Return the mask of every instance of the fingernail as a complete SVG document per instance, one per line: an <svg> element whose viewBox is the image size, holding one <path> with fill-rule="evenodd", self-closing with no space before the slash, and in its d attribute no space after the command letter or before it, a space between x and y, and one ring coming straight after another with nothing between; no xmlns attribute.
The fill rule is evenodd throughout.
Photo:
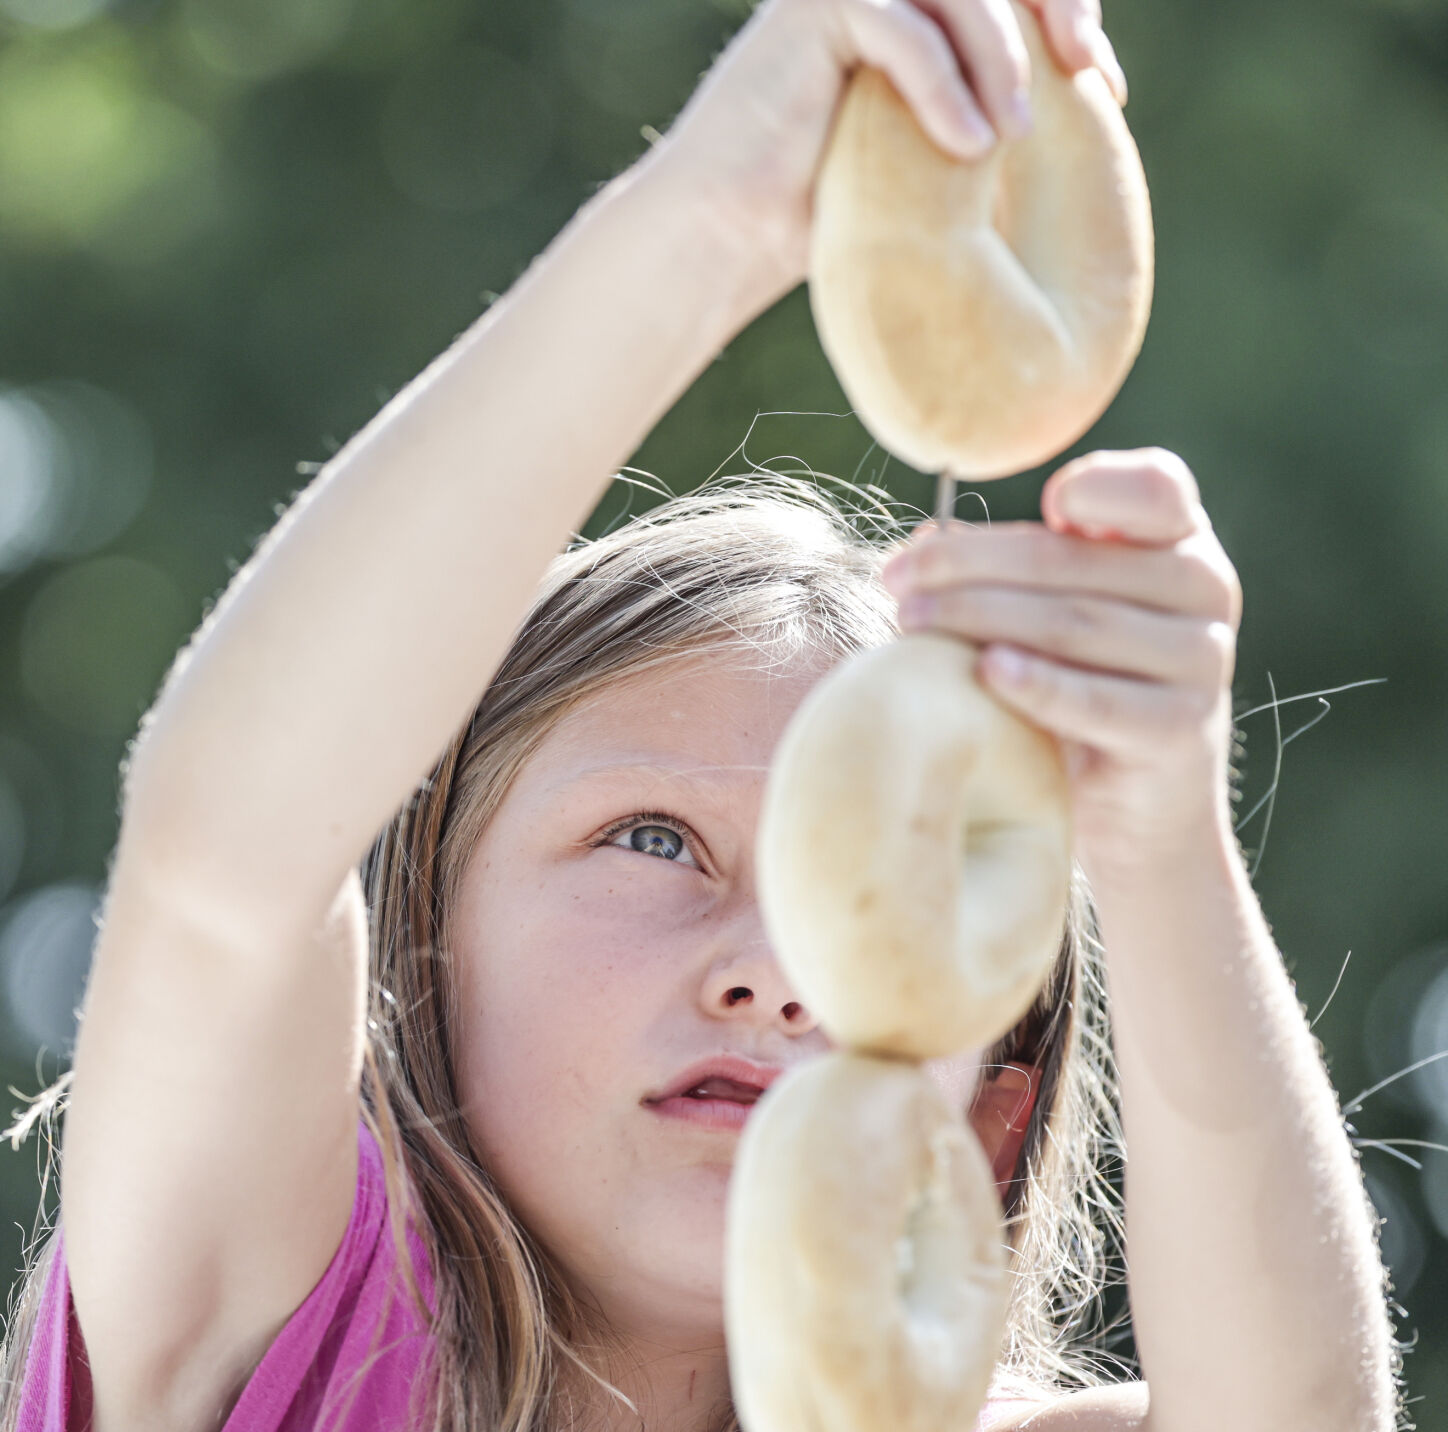
<svg viewBox="0 0 1448 1432"><path fill-rule="evenodd" d="M1017 684L1025 678L1027 667L1026 657L1018 650L1008 646L992 646L985 655L990 675L1006 684Z"/></svg>

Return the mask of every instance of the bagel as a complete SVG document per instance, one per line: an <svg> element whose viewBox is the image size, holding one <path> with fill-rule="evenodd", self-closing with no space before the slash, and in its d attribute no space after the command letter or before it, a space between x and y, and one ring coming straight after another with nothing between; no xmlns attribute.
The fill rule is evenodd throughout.
<svg viewBox="0 0 1448 1432"><path fill-rule="evenodd" d="M1015 1024L1030 1006L1060 945L1070 876L1071 842L1066 780L1055 741L984 694L972 676L976 649L953 637L923 631L857 654L827 673L807 694L781 736L765 788L756 840L758 896L765 928L791 986L833 1039L851 1048L891 1058L925 1060L986 1046Z"/></svg>
<svg viewBox="0 0 1448 1432"><path fill-rule="evenodd" d="M1097 420L1124 381L1144 338L1152 296L1154 251L1147 181L1128 127L1102 75L1092 68L1067 78L1046 52L1035 16L1013 0L1030 56L1034 132L1024 140L998 142L982 159L966 162L937 149L884 73L862 66L849 80L817 180L809 262L809 298L820 341L846 394L873 438L919 471L970 479L997 478L1044 463L1074 442Z"/></svg>
<svg viewBox="0 0 1448 1432"><path fill-rule="evenodd" d="M965 1427L984 1398L1001 1339L1007 1291L999 1205L986 1156L960 1117L919 1067L838 1050L797 1066L780 1078L750 1116L736 1159L727 1211L733 1254L726 1264L725 1310L735 1405L748 1432L944 1432Z"/></svg>

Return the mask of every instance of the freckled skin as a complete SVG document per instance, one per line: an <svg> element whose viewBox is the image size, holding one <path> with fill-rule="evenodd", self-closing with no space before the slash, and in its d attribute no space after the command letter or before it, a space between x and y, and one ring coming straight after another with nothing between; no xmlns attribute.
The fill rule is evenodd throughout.
<svg viewBox="0 0 1448 1432"><path fill-rule="evenodd" d="M769 762L786 722L825 668L815 665L757 673L694 659L643 675L561 721L525 765L471 858L452 919L462 1015L457 1059L464 1116L477 1149L526 1223L622 1329L672 1346L715 1347L722 1341L722 1262L725 1195L737 1134L699 1130L659 1116L640 1104L691 1062L726 1050L785 1067L833 1046L783 977L760 920L753 866L757 819ZM591 849L611 824L642 810L668 811L682 821L698 855L670 842L677 859L632 848L628 829ZM584 769L623 759L682 765L700 773L695 785L638 773L561 792L549 788ZM966 1055L931 1068L948 1093L967 1089L974 1057ZM720 1363L700 1392L722 1386Z"/></svg>

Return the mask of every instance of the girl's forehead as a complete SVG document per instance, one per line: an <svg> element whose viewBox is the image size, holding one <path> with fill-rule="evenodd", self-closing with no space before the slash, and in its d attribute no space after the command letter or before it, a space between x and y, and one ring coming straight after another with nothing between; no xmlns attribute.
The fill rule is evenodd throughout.
<svg viewBox="0 0 1448 1432"><path fill-rule="evenodd" d="M621 779L652 777L675 784L694 782L710 786L760 779L767 769L770 755L795 708L823 673L819 664L763 671L700 661L646 672L601 691L561 719L540 744L529 761L531 782L551 791Z"/></svg>
<svg viewBox="0 0 1448 1432"><path fill-rule="evenodd" d="M715 655L675 661L606 685L572 708L551 730L545 743L558 747L593 743L601 732L624 729L632 739L643 729L654 729L667 737L682 723L730 726L745 720L777 721L788 716L832 663L818 657L765 668L740 658Z"/></svg>

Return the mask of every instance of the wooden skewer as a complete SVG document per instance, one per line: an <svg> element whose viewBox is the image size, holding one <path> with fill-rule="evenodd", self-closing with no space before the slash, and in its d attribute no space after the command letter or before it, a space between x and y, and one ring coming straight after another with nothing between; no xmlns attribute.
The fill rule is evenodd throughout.
<svg viewBox="0 0 1448 1432"><path fill-rule="evenodd" d="M935 515L936 526L943 532L953 514L956 492L957 478L947 471L938 473Z"/></svg>

